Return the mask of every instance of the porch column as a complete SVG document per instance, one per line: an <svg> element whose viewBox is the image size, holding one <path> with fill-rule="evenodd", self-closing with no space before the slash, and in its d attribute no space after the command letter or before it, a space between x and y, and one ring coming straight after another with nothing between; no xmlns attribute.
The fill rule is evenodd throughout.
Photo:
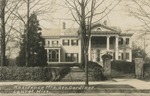
<svg viewBox="0 0 150 96"><path fill-rule="evenodd" d="M130 50L129 55L129 60L132 61L132 50Z"/></svg>
<svg viewBox="0 0 150 96"><path fill-rule="evenodd" d="M110 36L107 36L107 50L108 52L110 48L109 44L110 46Z"/></svg>
<svg viewBox="0 0 150 96"><path fill-rule="evenodd" d="M49 49L47 49L47 64L49 61Z"/></svg>
<svg viewBox="0 0 150 96"><path fill-rule="evenodd" d="M60 48L59 50L59 61L57 62L60 62L60 57L61 59L60 54Z"/></svg>
<svg viewBox="0 0 150 96"><path fill-rule="evenodd" d="M132 49L131 51L132 45L132 38L130 36L129 41L130 50L129 48L130 51L130 58L129 56L131 62L132 60Z"/></svg>
<svg viewBox="0 0 150 96"><path fill-rule="evenodd" d="M115 59L118 60L118 50L119 52L118 47L118 36L116 36L116 38L115 42L116 40L115 45Z"/></svg>
<svg viewBox="0 0 150 96"><path fill-rule="evenodd" d="M126 39L127 38L123 37L123 60L126 61Z"/></svg>
<svg viewBox="0 0 150 96"><path fill-rule="evenodd" d="M91 61L91 38L93 37L90 37L89 42L89 48L88 52L89 54L88 53L89 61Z"/></svg>

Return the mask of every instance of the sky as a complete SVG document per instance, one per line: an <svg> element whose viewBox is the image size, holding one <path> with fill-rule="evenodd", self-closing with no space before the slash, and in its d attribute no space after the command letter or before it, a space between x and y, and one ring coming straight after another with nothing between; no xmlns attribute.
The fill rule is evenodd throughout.
<svg viewBox="0 0 150 96"><path fill-rule="evenodd" d="M107 18L102 19L104 20L102 21L107 20L108 26L113 26L121 28L121 30L124 30L122 31L132 29L139 26L140 23L139 20L138 20L134 17L129 14L128 9L125 5L126 5L126 2L123 0L110 12L110 14L105 17ZM52 20L54 21L50 22L44 21L40 21L40 24L45 28L61 28L62 24L62 22L65 22L66 23L66 27L78 27L78 24L70 20L67 19L73 19L71 15L69 13L67 9L60 6L59 6L57 10L52 15L53 19ZM61 0L61 1L56 4L62 4L63 2L63 0Z"/></svg>
<svg viewBox="0 0 150 96"><path fill-rule="evenodd" d="M129 0L123 0L110 12L111 13L107 15L106 18L103 19L101 23L105 20L107 20L107 24L108 26L112 26L120 28L122 31L127 32L127 30L130 30L138 28L141 24L141 22L133 16L130 15L128 11L128 6L127 8L126 3L130 3L127 1L131 1ZM66 0L56 0L56 4L54 6L54 11L53 11L46 16L46 19L43 19L43 16L41 15L38 17L40 22L40 26L43 28L62 28L62 23L64 22L66 23L66 27L69 28L78 28L79 26L78 24L73 21L72 22L73 18L72 16L69 12L67 8L63 7L64 5L64 1ZM106 0L109 4L109 1L114 1L112 0ZM101 9L97 10L98 11Z"/></svg>

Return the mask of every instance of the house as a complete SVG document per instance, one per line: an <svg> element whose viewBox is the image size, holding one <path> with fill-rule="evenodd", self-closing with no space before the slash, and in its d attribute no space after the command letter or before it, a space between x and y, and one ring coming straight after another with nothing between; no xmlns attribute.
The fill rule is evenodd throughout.
<svg viewBox="0 0 150 96"><path fill-rule="evenodd" d="M133 34L131 33L124 33L114 27L109 27L105 25L99 24L92 29L92 31L89 43L89 53L88 51L89 57L89 61L91 61L99 63L103 61L102 59L102 55L107 53L109 52L113 57L112 61L113 60L121 60L132 61L132 50L131 52L132 44L132 40L131 38ZM65 28L65 26L64 24L62 29L44 29L42 33L42 35L45 39L45 48L47 51L47 59L48 64L54 63L71 62L75 62L80 63L81 61L81 51L84 51L82 50L81 49L81 38L79 34L78 28Z"/></svg>

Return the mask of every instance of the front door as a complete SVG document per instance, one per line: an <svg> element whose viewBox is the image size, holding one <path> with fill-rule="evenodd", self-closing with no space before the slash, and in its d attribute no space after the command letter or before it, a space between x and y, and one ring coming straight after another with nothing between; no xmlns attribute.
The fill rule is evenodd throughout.
<svg viewBox="0 0 150 96"><path fill-rule="evenodd" d="M100 49L93 49L92 52L92 61L95 62L101 62L102 61L101 58L101 53Z"/></svg>

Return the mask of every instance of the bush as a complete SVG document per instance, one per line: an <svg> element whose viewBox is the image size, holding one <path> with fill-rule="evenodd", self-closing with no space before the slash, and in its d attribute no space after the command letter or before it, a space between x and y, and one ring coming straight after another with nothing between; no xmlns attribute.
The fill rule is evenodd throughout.
<svg viewBox="0 0 150 96"><path fill-rule="evenodd" d="M64 76L62 78L61 75L63 72L65 76L68 73L68 72L64 72L65 69L67 71L69 71L69 70L70 69L68 68L58 68L42 67L0 67L0 80L10 80L25 81L23 80L30 81L51 81L52 79L52 74L57 74L59 77L60 78L56 80L61 80ZM57 73L55 73L56 71L57 69ZM56 70L54 71L51 70ZM67 70L66 69L68 69L68 70Z"/></svg>
<svg viewBox="0 0 150 96"><path fill-rule="evenodd" d="M106 79L103 74L103 70L102 66L94 62L89 62L88 66L89 70L89 74L91 78L95 81L104 80Z"/></svg>

